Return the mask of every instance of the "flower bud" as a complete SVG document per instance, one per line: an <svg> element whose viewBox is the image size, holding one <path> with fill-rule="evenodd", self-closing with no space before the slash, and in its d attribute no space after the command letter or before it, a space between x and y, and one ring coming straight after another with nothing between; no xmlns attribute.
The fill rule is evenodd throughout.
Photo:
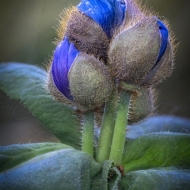
<svg viewBox="0 0 190 190"><path fill-rule="evenodd" d="M137 93L135 93L131 94L130 104L129 113L129 117L128 119L130 124L135 123L136 123L149 116L154 113L155 109L156 94L154 90L155 89L149 88L140 88Z"/></svg>
<svg viewBox="0 0 190 190"><path fill-rule="evenodd" d="M80 4L77 7L80 11L89 17L101 26L106 34L107 34L108 38L111 38L115 30L119 29L118 28L122 23L125 17L126 9L127 7L126 0L82 0Z"/></svg>
<svg viewBox="0 0 190 190"><path fill-rule="evenodd" d="M107 101L112 92L113 88L113 82L111 77L105 65L96 59L94 57L84 53L80 53L75 60L69 72L69 81L71 93L74 98L74 101L79 104L89 108L94 108L92 107L100 106L105 102Z"/></svg>
<svg viewBox="0 0 190 190"><path fill-rule="evenodd" d="M63 41L58 44L54 53L52 64L49 72L48 87L52 95L57 99L69 105L75 105L85 110L88 109L92 109L96 107L100 106L106 101L107 101L112 92L113 86L113 82L111 77L105 65L92 56L79 52L75 47L73 43L70 43L66 36Z"/></svg>
<svg viewBox="0 0 190 190"><path fill-rule="evenodd" d="M61 40L65 36L67 36L70 42L74 43L76 47L79 51L94 55L98 59L102 60L105 64L107 61L107 54L109 43L109 39L122 23L125 17L125 13L126 7L125 0L82 0L80 4L75 8L73 7L67 10L65 15L60 23L60 28L58 29L58 33Z"/></svg>
<svg viewBox="0 0 190 190"><path fill-rule="evenodd" d="M170 41L168 35L168 30L164 24L159 20L155 17L150 17L143 20L132 27L125 30L115 37L111 43L108 55L109 59L109 63L114 75L119 79L124 81L129 84L141 86L145 86L154 85L160 82L171 74L173 67L173 54Z"/></svg>
<svg viewBox="0 0 190 190"><path fill-rule="evenodd" d="M107 53L109 44L109 40L106 34L103 30L100 25L90 18L78 10L75 10L68 21L65 33L65 36L67 36L70 42L74 43L76 47L80 52L84 52L88 54L92 54L93 55L104 62L106 62L107 58Z"/></svg>
<svg viewBox="0 0 190 190"><path fill-rule="evenodd" d="M70 105L74 105L73 100L73 98L71 94L69 86L68 73L71 66L76 57L80 52L76 49L74 45L69 43L68 38L66 38L58 44L54 52L52 63L52 64L49 71L48 84L48 88L51 94L58 100Z"/></svg>

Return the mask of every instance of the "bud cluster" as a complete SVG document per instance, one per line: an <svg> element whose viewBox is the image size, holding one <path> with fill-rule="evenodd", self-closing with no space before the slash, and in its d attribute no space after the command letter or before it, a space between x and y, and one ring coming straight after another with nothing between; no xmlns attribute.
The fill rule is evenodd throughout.
<svg viewBox="0 0 190 190"><path fill-rule="evenodd" d="M69 105L74 105L83 110L94 109L103 105L109 98L112 92L115 87L121 87L120 83L124 82L138 88L138 93L132 93L130 105L131 116L129 116L129 120L135 122L151 113L154 109L154 91L152 87L160 82L171 74L173 67L173 62L174 54L172 48L173 42L168 31L168 27L160 20L156 16L152 16L147 10L142 9L132 0L81 0L80 4L67 10L64 17L62 19L58 33L60 39L55 50L49 72L48 87L52 95L57 99Z"/></svg>

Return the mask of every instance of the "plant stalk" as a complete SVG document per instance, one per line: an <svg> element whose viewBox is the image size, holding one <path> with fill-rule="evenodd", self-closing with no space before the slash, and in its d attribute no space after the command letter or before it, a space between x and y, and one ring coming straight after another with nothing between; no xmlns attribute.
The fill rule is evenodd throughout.
<svg viewBox="0 0 190 190"><path fill-rule="evenodd" d="M109 159L113 161L117 165L121 165L123 153L125 143L125 139L127 124L129 107L130 99L130 93L124 90L121 93L119 102L117 114L115 124L114 132L113 136L111 149Z"/></svg>
<svg viewBox="0 0 190 190"><path fill-rule="evenodd" d="M94 116L93 112L86 112L84 115L84 119L82 135L82 151L92 156L93 157L94 140Z"/></svg>
<svg viewBox="0 0 190 190"><path fill-rule="evenodd" d="M96 159L97 162L101 164L106 160L110 159L109 158L110 151L112 138L113 136L115 121L116 112L117 102L117 89L115 89L112 94L108 102L106 103L104 111L103 119L102 121L100 135L98 143L98 149Z"/></svg>

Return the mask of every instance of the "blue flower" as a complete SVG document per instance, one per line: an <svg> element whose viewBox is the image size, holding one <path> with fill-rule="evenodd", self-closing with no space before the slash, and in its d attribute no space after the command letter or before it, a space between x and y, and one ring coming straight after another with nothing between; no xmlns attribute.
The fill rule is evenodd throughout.
<svg viewBox="0 0 190 190"><path fill-rule="evenodd" d="M111 38L113 34L114 31L121 25L125 18L126 8L127 10L127 4L125 0L82 0L80 4L77 7L79 10L91 18L99 24L103 29L106 34L107 34L108 38Z"/></svg>
<svg viewBox="0 0 190 190"><path fill-rule="evenodd" d="M168 30L164 24L164 23L159 20L157 22L159 26L159 29L161 37L161 44L159 53L156 63L158 63L165 52L166 48L167 48L168 38Z"/></svg>
<svg viewBox="0 0 190 190"><path fill-rule="evenodd" d="M162 61L160 61L164 54L167 48L169 41L169 33L167 28L162 21L158 20L157 23L159 27L160 39L160 47L157 59L155 63L149 72L144 79L144 82L143 80L142 85L149 83L150 80L154 77L156 73L164 62ZM172 62L172 60L168 61L171 62ZM166 74L165 78L167 76ZM170 70L172 70L171 68ZM164 77L163 75L162 77Z"/></svg>
<svg viewBox="0 0 190 190"><path fill-rule="evenodd" d="M64 40L59 43L56 48L54 52L53 60L52 65L52 78L57 89L67 98L72 101L73 99L72 95L71 94L69 86L68 73L74 60L76 57L80 52L75 48L74 44L69 42L67 37L65 37Z"/></svg>

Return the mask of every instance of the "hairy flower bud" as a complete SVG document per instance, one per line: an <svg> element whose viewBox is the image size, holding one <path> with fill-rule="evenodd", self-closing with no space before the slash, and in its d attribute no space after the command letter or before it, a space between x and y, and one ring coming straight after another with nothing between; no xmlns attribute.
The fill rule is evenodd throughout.
<svg viewBox="0 0 190 190"><path fill-rule="evenodd" d="M74 98L74 101L79 104L89 108L94 108L92 107L100 106L105 102L107 101L112 92L113 88L113 82L111 77L105 65L96 59L94 57L84 53L82 53L77 56L69 72L69 81L71 93Z"/></svg>
<svg viewBox="0 0 190 190"><path fill-rule="evenodd" d="M48 87L52 95L58 100L70 105L75 105L81 108L88 109L92 109L96 107L100 106L106 101L107 101L112 92L113 86L113 82L111 77L105 65L98 60L92 56L88 55L89 54L79 52L75 47L73 43L70 43L66 36L63 41L58 44L54 53L52 64L49 72Z"/></svg>
<svg viewBox="0 0 190 190"><path fill-rule="evenodd" d="M154 85L160 82L171 74L173 67L173 54L167 28L162 22L155 17L148 17L139 22L132 27L128 28L115 37L112 41L110 47L108 55L109 57L109 63L114 75L119 79L125 81L126 83L141 86L145 86Z"/></svg>
<svg viewBox="0 0 190 190"><path fill-rule="evenodd" d="M109 40L106 34L103 30L100 25L90 18L78 10L75 10L72 15L71 15L66 28L65 32L65 36L67 36L70 42L74 43L76 47L80 52L84 52L88 54L92 54L93 55L104 62L106 62L107 58L107 53L109 44Z"/></svg>
<svg viewBox="0 0 190 190"><path fill-rule="evenodd" d="M140 88L137 93L133 93L131 96L130 103L129 113L129 117L128 119L130 124L135 123L136 123L149 116L153 114L155 110L155 106L156 96L155 90L151 88Z"/></svg>
<svg viewBox="0 0 190 190"><path fill-rule="evenodd" d="M86 15L91 18L101 26L106 34L107 34L108 38L111 38L114 32L122 23L125 17L126 8L127 8L126 0L82 0L80 4L77 7L80 11Z"/></svg>
<svg viewBox="0 0 190 190"><path fill-rule="evenodd" d="M97 58L101 60L105 63L107 62L107 53L109 44L109 40L113 34L118 28L122 23L125 17L126 4L124 0L82 0L80 4L76 8L72 7L66 14L67 21L62 20L60 25L60 29L57 30L60 35L62 29L64 34L59 37L67 36L70 42L74 43L76 47L79 51L94 55ZM61 19L65 19L64 17Z"/></svg>

